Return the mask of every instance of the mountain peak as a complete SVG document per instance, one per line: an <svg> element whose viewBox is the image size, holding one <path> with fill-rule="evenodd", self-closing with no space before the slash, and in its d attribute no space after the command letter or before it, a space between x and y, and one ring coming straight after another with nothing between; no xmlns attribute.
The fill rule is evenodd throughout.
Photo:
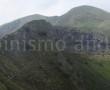
<svg viewBox="0 0 110 90"><path fill-rule="evenodd" d="M88 5L84 5L75 7L76 8L96 8L96 7Z"/></svg>
<svg viewBox="0 0 110 90"><path fill-rule="evenodd" d="M86 5L81 5L83 6L78 6L74 8L69 11L70 13L75 12L73 13L77 12L81 12L86 13L84 12L97 13L102 14L103 13L108 14L108 12L104 10L97 7Z"/></svg>
<svg viewBox="0 0 110 90"><path fill-rule="evenodd" d="M96 12L97 13L98 12L107 13L109 12L105 11L102 9L92 6L86 5L81 5L83 6L78 6L74 8L73 8L68 12L75 12L79 11L80 12L84 11L91 12Z"/></svg>
<svg viewBox="0 0 110 90"><path fill-rule="evenodd" d="M100 16L102 15L103 16L107 16L107 18L109 13L99 8L93 6L85 5L81 5L83 6L79 6L72 9L67 13L63 15L74 16L74 15L77 16L77 15L86 16L88 14L90 14L93 15L91 14Z"/></svg>

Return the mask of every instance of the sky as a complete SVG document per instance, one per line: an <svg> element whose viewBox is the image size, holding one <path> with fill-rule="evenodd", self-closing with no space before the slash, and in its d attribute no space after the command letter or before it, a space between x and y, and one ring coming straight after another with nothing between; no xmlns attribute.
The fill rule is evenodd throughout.
<svg viewBox="0 0 110 90"><path fill-rule="evenodd" d="M47 16L58 16L62 15L67 12L71 9L78 6L85 5L89 5L93 6L98 7L105 10L110 12L110 0L0 0L0 25L4 24L11 21L15 20L22 17L34 14L39 14Z"/></svg>

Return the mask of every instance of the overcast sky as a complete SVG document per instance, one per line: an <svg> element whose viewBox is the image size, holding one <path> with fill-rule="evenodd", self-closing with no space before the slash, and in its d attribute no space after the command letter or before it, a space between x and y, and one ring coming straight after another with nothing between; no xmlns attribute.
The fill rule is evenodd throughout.
<svg viewBox="0 0 110 90"><path fill-rule="evenodd" d="M77 6L84 5L89 5L98 7L104 9L108 11L110 11L110 0L0 0L0 24L2 24L12 21L21 17L22 17L33 14L40 14L44 15L49 16L61 15L65 13L72 8Z"/></svg>

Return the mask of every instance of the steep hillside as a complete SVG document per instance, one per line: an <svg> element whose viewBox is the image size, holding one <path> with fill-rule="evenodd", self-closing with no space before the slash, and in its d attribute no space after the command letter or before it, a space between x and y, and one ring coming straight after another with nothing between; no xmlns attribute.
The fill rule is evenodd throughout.
<svg viewBox="0 0 110 90"><path fill-rule="evenodd" d="M39 15L30 15L32 16L28 16L14 21L3 25L0 27L0 36L1 38L6 35L14 32L20 28L25 24L33 20L37 20L42 19L48 18L47 17Z"/></svg>
<svg viewBox="0 0 110 90"><path fill-rule="evenodd" d="M25 51L23 46L21 43L20 46L20 50L16 50L16 46L12 46L14 47L14 49L8 49L7 51L1 50L0 55L0 89L3 90L109 90L110 88L109 83L110 81L107 76L100 73L102 71L105 72L101 69L103 68L104 69L103 65L90 58L86 55L85 54L79 55L81 54L76 54L73 52L67 52L66 50L62 51L50 50L52 51L45 51L43 48L41 51L33 50L30 51L31 47L30 48L26 42L26 46ZM10 40L19 40L20 44L24 39L27 43L30 40L37 40L41 39L42 40L46 40L50 39L54 41L55 42L64 36L67 35L67 28L65 29L61 27L57 27L57 28L53 26L47 22L43 20L39 20L35 21L35 20L26 24L21 28L15 32L3 38L3 41L8 40L7 44L9 48ZM75 33L76 37L76 38L81 36ZM67 41L70 41L70 38L68 38ZM5 47L5 44L2 46ZM99 68L100 70L100 72L99 73ZM110 68L107 69L110 70Z"/></svg>

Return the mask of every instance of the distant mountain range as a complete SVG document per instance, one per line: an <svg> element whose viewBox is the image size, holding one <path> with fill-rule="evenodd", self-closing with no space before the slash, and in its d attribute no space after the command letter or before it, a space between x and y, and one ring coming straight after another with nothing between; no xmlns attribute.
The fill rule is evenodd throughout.
<svg viewBox="0 0 110 90"><path fill-rule="evenodd" d="M99 32L102 32L108 35L110 34L108 34L110 27L109 23L110 21L110 13L95 7L89 6L79 6L81 7L77 7L72 9L68 12L65 14L61 16L47 17L48 16L36 15L38 14L34 15L28 16L14 21L3 25L0 28L0 37L2 37L6 35L7 34L9 34L17 30L25 24L33 20L38 20L43 19L49 22L54 25L59 26L68 27L73 28L74 27L78 28L83 31Z"/></svg>

